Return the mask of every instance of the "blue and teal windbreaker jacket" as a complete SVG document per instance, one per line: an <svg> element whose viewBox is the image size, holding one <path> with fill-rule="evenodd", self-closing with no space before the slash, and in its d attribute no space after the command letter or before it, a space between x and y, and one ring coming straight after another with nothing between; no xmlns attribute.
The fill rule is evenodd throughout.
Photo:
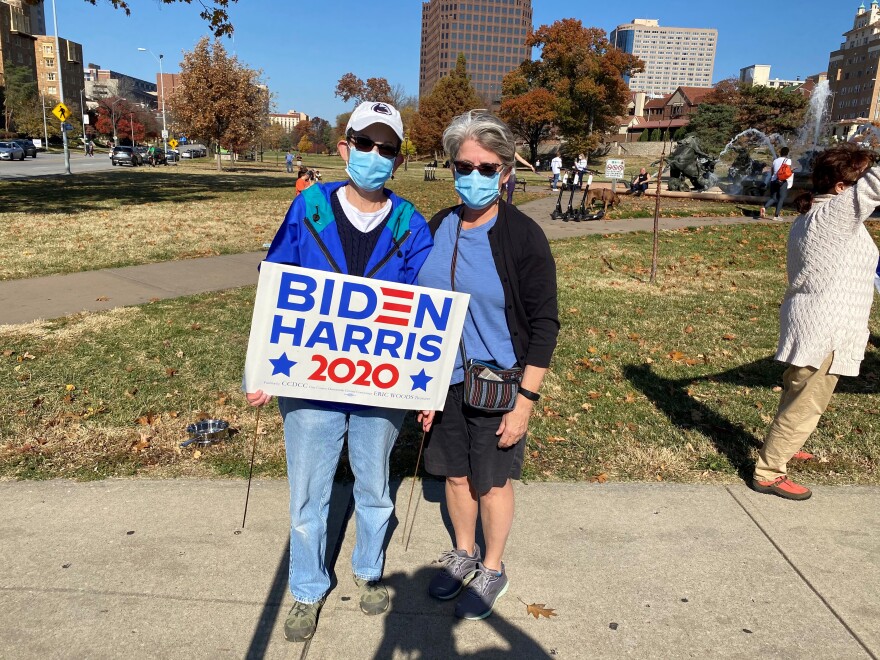
<svg viewBox="0 0 880 660"><path fill-rule="evenodd" d="M325 184L315 183L295 198L273 240L266 257L266 261L330 272L348 273L343 250L330 200L331 194L349 182L345 181ZM399 283L416 284L417 276L433 245L433 240L425 218L417 212L412 204L386 189L385 193L392 202L391 214L366 265L365 277ZM314 401L321 406L346 412L364 407L348 404Z"/></svg>

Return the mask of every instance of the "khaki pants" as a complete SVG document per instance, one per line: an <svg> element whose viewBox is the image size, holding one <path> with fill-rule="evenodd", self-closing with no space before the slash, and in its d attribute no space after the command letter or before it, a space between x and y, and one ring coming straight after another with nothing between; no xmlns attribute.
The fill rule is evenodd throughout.
<svg viewBox="0 0 880 660"><path fill-rule="evenodd" d="M833 357L833 353L827 357L819 368L789 366L783 375L784 384L779 407L758 456L753 477L761 481L771 481L786 474L786 465L793 455L799 451L816 427L832 396L839 377L828 373Z"/></svg>

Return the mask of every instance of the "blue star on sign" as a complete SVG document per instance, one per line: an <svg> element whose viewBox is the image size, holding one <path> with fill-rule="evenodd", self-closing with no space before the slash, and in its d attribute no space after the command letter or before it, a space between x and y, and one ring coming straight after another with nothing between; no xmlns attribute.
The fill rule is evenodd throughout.
<svg viewBox="0 0 880 660"><path fill-rule="evenodd" d="M269 360L273 367L272 376L282 374L289 377L291 368L297 364L297 363L291 360L284 353L278 358Z"/></svg>
<svg viewBox="0 0 880 660"><path fill-rule="evenodd" d="M433 377L426 375L424 368L418 374L409 376L413 382L412 391L419 389L427 392L427 384Z"/></svg>

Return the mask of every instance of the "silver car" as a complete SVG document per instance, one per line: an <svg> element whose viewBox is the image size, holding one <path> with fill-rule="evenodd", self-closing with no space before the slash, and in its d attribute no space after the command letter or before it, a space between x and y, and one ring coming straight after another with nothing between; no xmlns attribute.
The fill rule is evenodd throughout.
<svg viewBox="0 0 880 660"><path fill-rule="evenodd" d="M17 159L23 161L25 158L25 153L21 146L14 142L0 142L0 160L13 160Z"/></svg>

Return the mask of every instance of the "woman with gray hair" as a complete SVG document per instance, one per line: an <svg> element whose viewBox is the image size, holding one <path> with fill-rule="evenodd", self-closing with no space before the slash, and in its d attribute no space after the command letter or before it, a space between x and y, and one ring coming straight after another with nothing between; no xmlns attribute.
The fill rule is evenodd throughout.
<svg viewBox="0 0 880 660"><path fill-rule="evenodd" d="M456 617L480 620L490 615L497 599L507 591L508 581L502 558L513 520L514 496L511 480L521 478L528 422L555 347L559 329L555 265L547 239L537 223L500 198L515 161L514 137L506 124L491 114L473 111L454 118L443 134L443 146L450 159L456 190L463 203L439 212L428 222L435 244L418 277L419 285L469 293L471 297L459 350L443 412L422 411L419 418L426 432L425 467L430 473L444 476L447 505L454 529L454 547L440 556L443 567L430 582L429 594L441 600L453 599L467 586L455 609ZM506 411L477 408L466 402L464 383L468 366L473 361L517 373L521 378ZM486 548L484 555L476 543L476 521L480 512Z"/></svg>

